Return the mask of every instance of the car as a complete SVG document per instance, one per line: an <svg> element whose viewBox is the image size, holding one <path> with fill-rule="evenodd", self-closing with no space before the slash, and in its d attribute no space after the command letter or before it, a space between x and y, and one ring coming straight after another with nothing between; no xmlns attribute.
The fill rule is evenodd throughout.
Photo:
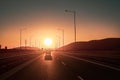
<svg viewBox="0 0 120 80"><path fill-rule="evenodd" d="M46 51L45 54L44 58L45 56L45 60L52 60L51 51Z"/></svg>

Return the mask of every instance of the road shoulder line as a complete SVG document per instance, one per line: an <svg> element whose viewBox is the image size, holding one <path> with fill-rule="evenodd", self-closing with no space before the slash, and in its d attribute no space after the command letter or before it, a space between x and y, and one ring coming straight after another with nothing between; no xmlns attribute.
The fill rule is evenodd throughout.
<svg viewBox="0 0 120 80"><path fill-rule="evenodd" d="M118 68L107 65L95 62L91 61L86 59L80 58L77 57L64 54L61 54L69 57L79 60L80 60L94 64L98 65L111 69L118 71L120 71L120 69Z"/></svg>
<svg viewBox="0 0 120 80"><path fill-rule="evenodd" d="M26 66L38 59L40 56L37 57L24 63L12 69L7 72L6 72L1 75L0 76L0 80L5 80L17 72L22 69Z"/></svg>

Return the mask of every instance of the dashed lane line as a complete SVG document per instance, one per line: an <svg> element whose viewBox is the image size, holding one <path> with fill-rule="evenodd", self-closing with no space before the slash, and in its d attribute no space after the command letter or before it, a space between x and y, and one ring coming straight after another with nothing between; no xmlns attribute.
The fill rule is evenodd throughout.
<svg viewBox="0 0 120 80"><path fill-rule="evenodd" d="M60 62L64 65L67 65L62 61Z"/></svg>
<svg viewBox="0 0 120 80"><path fill-rule="evenodd" d="M84 80L81 76L77 76L78 79L83 80Z"/></svg>

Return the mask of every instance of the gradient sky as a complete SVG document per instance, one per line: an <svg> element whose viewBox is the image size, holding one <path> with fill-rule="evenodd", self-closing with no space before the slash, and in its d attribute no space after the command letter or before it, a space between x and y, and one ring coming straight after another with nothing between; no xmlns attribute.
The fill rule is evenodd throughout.
<svg viewBox="0 0 120 80"><path fill-rule="evenodd" d="M120 1L118 0L0 0L0 44L3 46L7 46L10 48L19 46L20 29L26 28L27 29L22 32L23 33L22 37L23 37L22 41L22 45L24 45L24 40L26 39L29 44L29 42L30 38L33 46L36 41L37 46L39 46L39 43L43 48L43 43L45 38L52 38L55 46L56 39L57 41L56 37L58 34L61 38L61 32L57 30L59 28L64 29L65 33L65 45L74 41L73 26L73 15L69 13L65 13L65 9L71 10L75 10L77 13L77 41L86 41L96 39L108 38L113 37L119 37L120 39Z"/></svg>

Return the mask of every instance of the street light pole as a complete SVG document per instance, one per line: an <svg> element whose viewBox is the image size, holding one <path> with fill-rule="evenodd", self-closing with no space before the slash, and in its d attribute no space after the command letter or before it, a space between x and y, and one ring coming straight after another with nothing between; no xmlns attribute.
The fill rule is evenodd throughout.
<svg viewBox="0 0 120 80"><path fill-rule="evenodd" d="M21 50L22 38L22 29L20 29L20 48Z"/></svg>
<svg viewBox="0 0 120 80"><path fill-rule="evenodd" d="M76 43L76 12L74 10L74 29L75 41Z"/></svg>
<svg viewBox="0 0 120 80"><path fill-rule="evenodd" d="M20 48L21 50L22 40L22 31L26 29L25 27L24 29L20 29Z"/></svg>
<svg viewBox="0 0 120 80"><path fill-rule="evenodd" d="M74 42L76 42L76 11L66 10L64 11L66 12L73 13L74 19Z"/></svg>
<svg viewBox="0 0 120 80"><path fill-rule="evenodd" d="M62 31L62 43L64 47L64 29L58 29L58 30Z"/></svg>
<svg viewBox="0 0 120 80"><path fill-rule="evenodd" d="M63 40L63 47L64 45L64 29L62 30Z"/></svg>
<svg viewBox="0 0 120 80"><path fill-rule="evenodd" d="M59 48L60 46L60 36L58 35L56 35L56 48Z"/></svg>

